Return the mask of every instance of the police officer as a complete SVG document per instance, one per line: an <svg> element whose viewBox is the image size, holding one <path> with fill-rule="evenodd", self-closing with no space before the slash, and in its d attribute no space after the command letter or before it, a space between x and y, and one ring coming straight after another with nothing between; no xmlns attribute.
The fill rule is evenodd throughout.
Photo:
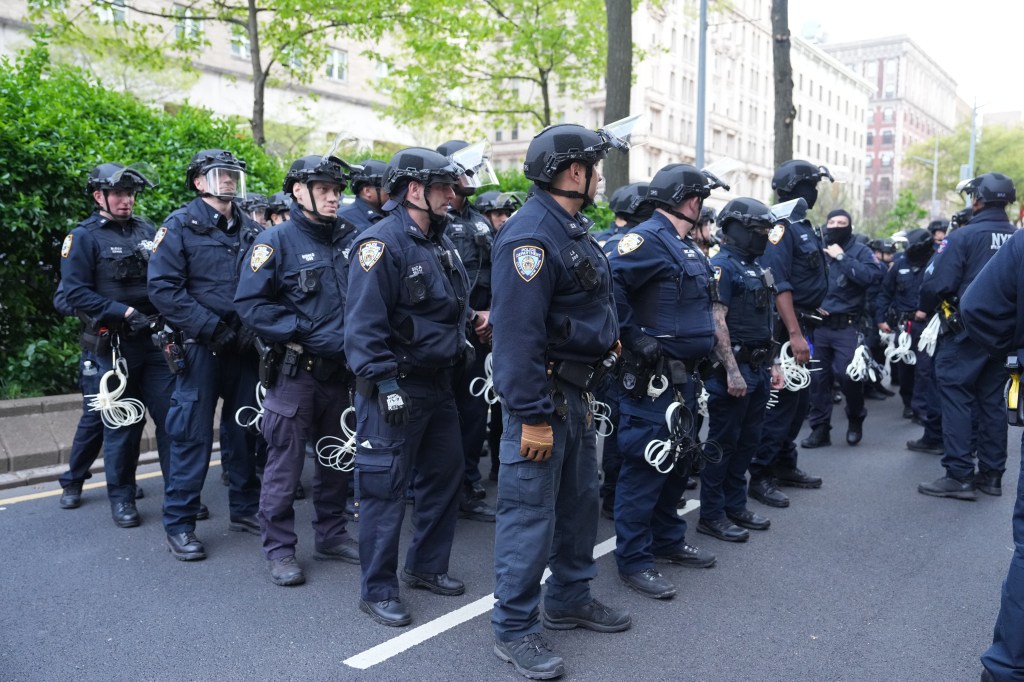
<svg viewBox="0 0 1024 682"><path fill-rule="evenodd" d="M937 250L941 244L945 239L950 227L950 222L942 220L932 220L929 224L927 228L933 240L935 250ZM970 218L962 222L961 225L966 224Z"/></svg>
<svg viewBox="0 0 1024 682"><path fill-rule="evenodd" d="M356 486L360 507L359 541L362 571L360 609L385 626L405 626L412 618L399 596L397 573L399 539L405 510L404 496L411 483L414 495L413 534L401 578L409 586L452 597L464 593L464 583L447 575L458 508L458 494L465 468L453 389L453 368L467 359L466 325L470 317L468 278L452 243L445 235L448 208L463 169L434 150L410 147L393 156L382 187L392 196L385 208L390 215L359 235L353 247L345 325L345 343L348 360L357 378L356 406L357 422Z"/></svg>
<svg viewBox="0 0 1024 682"><path fill-rule="evenodd" d="M277 192L268 199L268 206L266 210L266 217L270 227L290 219L290 214L291 199L285 192Z"/></svg>
<svg viewBox="0 0 1024 682"><path fill-rule="evenodd" d="M1010 353L1024 359L1024 317L1021 312L1021 292L1024 288L1024 231L1018 230L994 255L963 294L961 301L961 313L966 330L977 351L989 357L1005 357ZM981 680L1015 680L1024 678L1024 648L1021 644L1020 634L1024 629L1024 556L1024 466L1021 466L1016 499L1012 520L1014 549L1007 576L1002 588L1000 609L995 624L992 644L981 657L985 672ZM978 218L988 225L992 217L992 206L988 202ZM992 190L993 179L988 179L986 193ZM1021 452L1024 459L1024 433L1022 433ZM1000 432L1006 433L1004 424Z"/></svg>
<svg viewBox="0 0 1024 682"><path fill-rule="evenodd" d="M479 194L474 201L474 205L477 211L484 215L488 220L492 228L492 232L496 234L512 214L521 207L522 202L516 194L511 192L500 192L495 189Z"/></svg>
<svg viewBox="0 0 1024 682"><path fill-rule="evenodd" d="M243 267L235 300L241 320L265 342L278 345L277 349L261 348L267 386L262 430L269 446L260 495L259 516L264 555L269 562L272 581L278 585L298 585L306 580L295 556L294 492L305 460L305 444L328 436L341 441L341 415L349 403L349 377L344 354L344 293L347 287L348 253L356 228L336 216L345 181L343 163L335 157L306 156L293 162L284 180L284 191L296 199L290 220L259 236L250 250L248 267ZM349 477L341 461L333 466L318 456L314 472L313 499L316 558L359 563L358 545L346 530L345 506Z"/></svg>
<svg viewBox="0 0 1024 682"><path fill-rule="evenodd" d="M343 206L338 210L338 216L355 227L357 234L383 219L382 205L390 199L388 193L382 189L383 177L387 167L384 162L368 158L356 165L350 175L350 188L356 199L351 203Z"/></svg>
<svg viewBox="0 0 1024 682"><path fill-rule="evenodd" d="M707 568L715 563L715 556L685 543L686 523L677 513L677 505L686 488L688 474L697 472L700 462L693 417L696 410L696 368L710 353L716 343L711 305L713 283L710 264L688 236L699 218L703 201L715 185L699 170L688 164L671 164L659 170L651 180L645 201L654 206L653 216L621 237L610 260L621 335L626 359L619 402L618 445L622 460L615 495L614 516L617 540L615 554L621 580L648 598L671 598L676 592L674 585L654 568L655 562ZM644 456L651 442L684 441L685 452L673 449L664 464L656 468ZM665 415L671 404L679 402L680 435L671 430ZM649 391L655 382L667 379L669 386L657 396Z"/></svg>
<svg viewBox="0 0 1024 682"><path fill-rule="evenodd" d="M717 284L717 299L714 303L716 344L714 372L707 382L709 422L708 441L720 449L721 457L707 463L701 472L699 530L725 541L740 542L748 540L748 530L768 530L770 519L747 509L746 471L759 443L770 389L782 389L784 379L774 364L772 290L770 275L755 260L764 253L773 219L769 207L751 197L730 200L719 217L726 242L712 260Z"/></svg>
<svg viewBox="0 0 1024 682"><path fill-rule="evenodd" d="M157 311L146 290L147 269L154 238L154 227L133 216L136 194L152 185L138 170L115 163L104 163L91 170L85 189L95 202L95 211L65 238L62 248L61 273L68 306L77 312L86 323L82 338L83 346L94 354L99 377L114 369L113 352L126 363L127 376L123 397L142 400L154 421L162 471L167 476L168 445L164 425L173 378L161 353L152 342L152 335L157 322ZM138 421L115 428L105 425L103 436L105 474L114 523L123 528L138 526L141 521L135 503L137 492L135 475L144 423L141 415ZM65 488L71 488L72 495L62 505L72 506L88 471L88 463L73 462ZM108 390L116 390L113 382Z"/></svg>
<svg viewBox="0 0 1024 682"><path fill-rule="evenodd" d="M1015 230L1007 218L1006 207L1017 200L1012 179L1000 173L987 173L959 185L958 190L972 198L973 215L968 225L950 232L926 270L919 302L919 314L942 308L943 328L937 343L934 359L941 405L944 454L942 459L945 475L933 482L919 484L918 491L927 495L970 500L977 499L977 489L989 495L1001 495L1001 481L1006 461L1006 431L1002 413L1001 395L1005 374L1002 367L1006 356L1000 353L991 354L968 336L956 311L960 298L977 275ZM972 427L972 409L976 415L977 428ZM975 451L977 456L977 472L974 463Z"/></svg>
<svg viewBox="0 0 1024 682"><path fill-rule="evenodd" d="M269 218L267 216L267 210L270 204L268 199L265 195L257 193L247 193L242 203L242 207L249 217L261 227L266 228L270 226Z"/></svg>
<svg viewBox="0 0 1024 682"><path fill-rule="evenodd" d="M861 337L858 326L866 306L867 292L882 281L885 271L869 248L854 238L851 217L845 210L835 209L829 213L824 233L825 249L828 265L828 292L817 310L822 320L812 334L816 358L820 361L819 370L812 375L810 405L808 420L813 432L801 442L802 447L812 448L830 445L830 423L833 405L832 388L834 380L839 382L846 401L847 429L846 440L849 445L857 445L862 439L862 427L866 414L863 382L851 380L846 371L853 358Z"/></svg>
<svg viewBox="0 0 1024 682"><path fill-rule="evenodd" d="M623 235L641 223L650 218L652 209L650 204L645 204L649 183L642 182L625 185L617 189L612 195L608 207L614 213L614 220L608 228L594 233L594 237L606 255L611 256L615 251L616 245Z"/></svg>
<svg viewBox="0 0 1024 682"><path fill-rule="evenodd" d="M494 522L495 510L482 500L487 495L482 485L479 465L486 434L488 407L483 395L472 395L471 382L485 374L484 366L487 355L490 351L491 331L489 323L491 292L491 254L493 235L489 221L467 201L475 191L475 180L464 173L455 187L455 197L449 205L449 220L445 233L452 241L467 273L470 285L469 303L474 315L467 336L474 349L474 363L456 371L455 380L456 405L459 415L465 464L465 473L459 505L459 514L464 518L485 522ZM457 152L469 146L465 141L451 140L436 148L439 153L450 158Z"/></svg>
<svg viewBox="0 0 1024 682"><path fill-rule="evenodd" d="M780 221L770 231L765 253L759 260L762 267L771 271L775 281L777 322L775 338L782 343L789 343L796 362L805 366L810 360L810 351L806 336L809 332L808 323L827 293L828 285L825 262L820 241L810 222L803 217L794 215L794 220ZM808 475L797 467L796 440L809 407L809 386L799 391L781 390L778 394L778 401L763 425L761 441L750 467L749 496L769 506L789 507L789 498L778 489L778 485L817 489L823 483L819 477ZM808 211L814 207L818 194L817 186L822 178L832 179L828 169L803 160L791 160L780 165L773 175L772 186L779 200L785 202L803 199Z"/></svg>
<svg viewBox="0 0 1024 682"><path fill-rule="evenodd" d="M493 262L494 290L491 321L494 328L494 383L503 405L505 428L501 442L495 551L496 601L492 622L496 638L494 653L525 676L540 680L562 675L565 666L541 634L540 585L545 567L550 565L542 624L549 629L587 628L605 633L629 629L632 620L626 612L605 606L591 596L590 581L597 575L593 554L598 518L598 485L595 430L589 406L590 395L611 352L619 347L610 271L605 257L589 232L591 221L579 212L592 203L601 177L596 165L611 147L627 148L626 141L570 123L546 127L529 144L523 174L535 183L534 194L497 234Z"/></svg>
<svg viewBox="0 0 1024 682"><path fill-rule="evenodd" d="M200 493L209 467L215 409L218 398L223 398L222 413L234 416L240 407L254 404L257 379L257 362L250 332L240 324L233 301L245 254L261 228L244 213L237 199L245 194L245 163L226 150L212 149L196 153L186 170L186 186L197 193L197 197L167 217L157 235L149 273L149 294L157 308L182 336L186 368L177 375L166 426L172 441L168 475L165 479L163 517L168 549L177 560L204 560L206 550L194 533L197 516L201 513ZM228 438L230 531L261 533L257 515L260 485L255 472L255 436L232 420L225 420L223 431Z"/></svg>
<svg viewBox="0 0 1024 682"><path fill-rule="evenodd" d="M703 207L697 225L691 236L694 242L706 257L710 258L717 254L719 243L714 234L716 222L716 213L715 209L708 207Z"/></svg>

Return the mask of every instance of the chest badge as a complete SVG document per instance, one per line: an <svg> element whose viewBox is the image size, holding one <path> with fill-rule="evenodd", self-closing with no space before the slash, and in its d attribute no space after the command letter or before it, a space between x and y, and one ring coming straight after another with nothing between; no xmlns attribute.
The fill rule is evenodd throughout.
<svg viewBox="0 0 1024 682"><path fill-rule="evenodd" d="M384 251L385 246L383 242L377 240L373 240L365 243L360 246L358 256L359 262L362 268L367 272L378 262Z"/></svg>
<svg viewBox="0 0 1024 682"><path fill-rule="evenodd" d="M628 233L619 240L617 247L617 250L620 255L624 255L632 252L639 248L643 244L644 240L643 237L638 234L632 233Z"/></svg>
<svg viewBox="0 0 1024 682"><path fill-rule="evenodd" d="M777 245L781 240L785 233L785 226L781 224L777 224L769 231L768 239L773 245Z"/></svg>
<svg viewBox="0 0 1024 682"><path fill-rule="evenodd" d="M529 282L540 272L544 261L544 250L536 246L523 246L513 249L513 255L514 265L517 272L524 281Z"/></svg>
<svg viewBox="0 0 1024 682"><path fill-rule="evenodd" d="M73 234L68 234L63 242L62 246L61 253L62 258L68 258L70 253L73 240Z"/></svg>
<svg viewBox="0 0 1024 682"><path fill-rule="evenodd" d="M272 256L274 252L273 248L265 244L258 244L253 247L253 249L250 260L250 266L253 272L258 272L261 266L267 262Z"/></svg>

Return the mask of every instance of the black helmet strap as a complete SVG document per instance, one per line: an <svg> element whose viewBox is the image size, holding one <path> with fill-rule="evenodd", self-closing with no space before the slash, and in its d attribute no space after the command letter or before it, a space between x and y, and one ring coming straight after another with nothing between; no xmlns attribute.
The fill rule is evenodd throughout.
<svg viewBox="0 0 1024 682"><path fill-rule="evenodd" d="M586 179L584 193L551 187L546 188L550 194L583 201L582 209L586 208L594 203L589 191L593 176L593 164L586 164Z"/></svg>

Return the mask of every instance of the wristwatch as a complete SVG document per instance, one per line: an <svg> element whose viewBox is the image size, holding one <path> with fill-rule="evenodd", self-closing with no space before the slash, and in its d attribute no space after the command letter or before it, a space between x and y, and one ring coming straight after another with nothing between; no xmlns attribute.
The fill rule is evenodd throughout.
<svg viewBox="0 0 1024 682"><path fill-rule="evenodd" d="M844 253L840 253L833 258L837 261L842 261L843 259L845 254Z"/></svg>

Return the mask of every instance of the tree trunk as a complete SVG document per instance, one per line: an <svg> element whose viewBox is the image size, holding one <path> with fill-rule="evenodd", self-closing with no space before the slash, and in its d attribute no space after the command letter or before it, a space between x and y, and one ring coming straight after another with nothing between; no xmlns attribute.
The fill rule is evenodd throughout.
<svg viewBox="0 0 1024 682"><path fill-rule="evenodd" d="M264 113L264 103L267 75L264 71L261 62L258 18L256 0L248 0L248 15L247 30L250 41L250 58L252 66L253 82L253 112L251 122L251 129L255 143L262 148L265 144Z"/></svg>
<svg viewBox="0 0 1024 682"><path fill-rule="evenodd" d="M610 123L629 116L632 80L632 32L631 25L632 7L631 0L605 0L607 31L606 97L604 123ZM613 151L606 159L603 166L606 185L605 192L608 197L618 188L629 183L629 155Z"/></svg>
<svg viewBox="0 0 1024 682"><path fill-rule="evenodd" d="M793 102L793 77L790 53L791 46L788 19L788 0L772 0L771 15L773 38L774 76L774 98L775 102L774 125L775 140L774 157L776 167L793 158L793 128L796 112Z"/></svg>

